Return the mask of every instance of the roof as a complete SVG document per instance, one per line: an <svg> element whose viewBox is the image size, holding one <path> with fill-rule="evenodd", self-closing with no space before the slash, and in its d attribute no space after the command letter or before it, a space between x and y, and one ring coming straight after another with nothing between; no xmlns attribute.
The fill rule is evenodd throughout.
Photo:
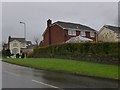
<svg viewBox="0 0 120 90"><path fill-rule="evenodd" d="M4 46L7 46L9 44L5 43Z"/></svg>
<svg viewBox="0 0 120 90"><path fill-rule="evenodd" d="M56 24L66 29L72 28L73 29L79 29L86 30L97 31L87 26L75 23L66 22L58 21L53 24Z"/></svg>
<svg viewBox="0 0 120 90"><path fill-rule="evenodd" d="M32 45L31 41L26 41L27 46L28 45Z"/></svg>
<svg viewBox="0 0 120 90"><path fill-rule="evenodd" d="M11 42L15 40L16 40L20 42L24 42L23 43L25 42L25 38L11 38L10 41Z"/></svg>
<svg viewBox="0 0 120 90"><path fill-rule="evenodd" d="M119 29L120 31L120 27L108 25L104 25L104 27L112 30L116 32L118 32Z"/></svg>
<svg viewBox="0 0 120 90"><path fill-rule="evenodd" d="M7 46L8 48L8 44L6 43L2 46L6 48Z"/></svg>
<svg viewBox="0 0 120 90"><path fill-rule="evenodd" d="M36 45L29 45L28 44L27 49L32 49L36 47Z"/></svg>
<svg viewBox="0 0 120 90"><path fill-rule="evenodd" d="M89 31L87 30L92 31L97 32L97 31L87 26L75 23L68 22L58 21L56 22L55 22L49 26L57 25L63 28L64 29L69 29L81 31L82 30ZM44 35L48 28L48 26L45 31L44 31L42 35Z"/></svg>

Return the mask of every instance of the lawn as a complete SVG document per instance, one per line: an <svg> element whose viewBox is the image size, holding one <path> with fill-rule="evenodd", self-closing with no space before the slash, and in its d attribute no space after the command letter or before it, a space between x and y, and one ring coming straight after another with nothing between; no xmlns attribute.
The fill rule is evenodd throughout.
<svg viewBox="0 0 120 90"><path fill-rule="evenodd" d="M63 59L43 58L28 58L26 59L6 59L2 60L4 61L16 64L22 65L33 68L42 69L56 71L68 73L80 75L84 75L93 76L105 78L118 79L118 66L112 65L101 64L86 62L82 61L78 61Z"/></svg>

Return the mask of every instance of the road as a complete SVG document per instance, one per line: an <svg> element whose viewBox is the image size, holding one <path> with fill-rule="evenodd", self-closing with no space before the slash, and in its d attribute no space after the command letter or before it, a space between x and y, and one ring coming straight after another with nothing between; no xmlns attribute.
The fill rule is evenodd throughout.
<svg viewBox="0 0 120 90"><path fill-rule="evenodd" d="M59 90L60 89L62 90L64 88L116 88L118 87L118 83L117 81L109 80L99 79L87 77L71 75L67 74L53 72L42 70L38 70L25 67L15 65L6 63L4 62L2 62L2 88L54 88Z"/></svg>

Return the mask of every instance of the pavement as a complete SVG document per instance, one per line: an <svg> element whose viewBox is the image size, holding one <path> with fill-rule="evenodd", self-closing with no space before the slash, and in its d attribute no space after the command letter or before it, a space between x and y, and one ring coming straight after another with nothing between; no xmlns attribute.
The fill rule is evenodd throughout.
<svg viewBox="0 0 120 90"><path fill-rule="evenodd" d="M103 79L87 77L82 76L78 76L67 74L60 73L56 72L47 71L43 70L39 70L25 67L11 64L3 62L2 63L2 88L52 88L58 90L64 90L66 88L118 88L118 81Z"/></svg>

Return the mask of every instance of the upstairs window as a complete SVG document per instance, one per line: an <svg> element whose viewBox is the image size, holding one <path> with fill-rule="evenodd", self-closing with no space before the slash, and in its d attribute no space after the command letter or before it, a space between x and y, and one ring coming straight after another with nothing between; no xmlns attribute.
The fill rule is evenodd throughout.
<svg viewBox="0 0 120 90"><path fill-rule="evenodd" d="M94 32L90 32L90 37L95 37L95 36Z"/></svg>
<svg viewBox="0 0 120 90"><path fill-rule="evenodd" d="M86 35L87 34L83 31L81 31L81 36L85 37Z"/></svg>
<svg viewBox="0 0 120 90"><path fill-rule="evenodd" d="M14 42L16 43L13 43L13 47L18 47L18 43Z"/></svg>
<svg viewBox="0 0 120 90"><path fill-rule="evenodd" d="M68 30L68 35L76 36L76 31L74 30Z"/></svg>

